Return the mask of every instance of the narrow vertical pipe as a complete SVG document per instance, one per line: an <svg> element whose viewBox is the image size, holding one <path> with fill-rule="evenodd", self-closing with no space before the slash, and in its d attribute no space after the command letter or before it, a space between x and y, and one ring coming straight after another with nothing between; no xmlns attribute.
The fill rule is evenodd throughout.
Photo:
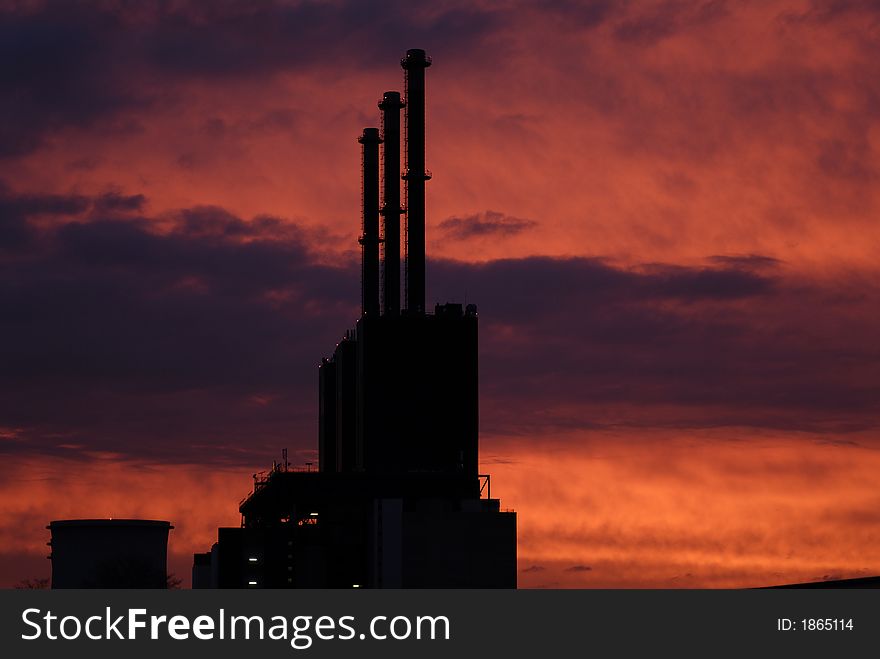
<svg viewBox="0 0 880 659"><path fill-rule="evenodd" d="M381 141L378 128L364 128L362 136L357 139L362 145L362 234L358 241L362 247L362 315L379 316L379 145Z"/></svg>
<svg viewBox="0 0 880 659"><path fill-rule="evenodd" d="M431 65L431 60L422 49L410 49L401 61L406 77L406 169L403 177L406 182L406 204L407 226L406 255L406 308L410 313L424 314L425 310L425 182L431 178L425 167L425 69Z"/></svg>
<svg viewBox="0 0 880 659"><path fill-rule="evenodd" d="M382 113L383 171L383 202L381 210L384 225L383 238L382 289L382 301L383 313L387 315L398 315L400 311L400 217L402 213L400 195L400 111L403 105L399 91L387 91L378 105Z"/></svg>

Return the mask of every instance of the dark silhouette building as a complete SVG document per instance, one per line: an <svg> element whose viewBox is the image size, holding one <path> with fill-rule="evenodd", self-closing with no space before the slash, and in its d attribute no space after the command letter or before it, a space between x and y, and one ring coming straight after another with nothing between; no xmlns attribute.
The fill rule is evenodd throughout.
<svg viewBox="0 0 880 659"><path fill-rule="evenodd" d="M516 587L516 516L490 496L489 476L478 473L479 406L478 393L478 318L476 305L437 304L431 314L425 308L425 183L431 177L425 167L425 69L432 63L423 50L409 50L400 62L406 73L405 103L397 92L386 92L380 102L383 129L365 128L361 137L363 174L361 316L319 368L319 463L317 472L290 471L286 457L265 477L255 478L254 491L241 503L242 528L221 528L212 552L194 556L193 587ZM404 308L400 308L400 215L406 212ZM405 170L400 176L400 110L405 107ZM406 209L400 207L400 179L405 181ZM380 169L384 172L380 206Z"/></svg>
<svg viewBox="0 0 880 659"><path fill-rule="evenodd" d="M169 532L173 527L166 521L127 519L82 519L54 521L49 524L52 569L51 588L56 589L79 588L167 588L167 545Z"/></svg>
<svg viewBox="0 0 880 659"><path fill-rule="evenodd" d="M767 589L876 589L880 588L880 576L863 577L843 579L830 579L819 581L796 583L764 587Z"/></svg>

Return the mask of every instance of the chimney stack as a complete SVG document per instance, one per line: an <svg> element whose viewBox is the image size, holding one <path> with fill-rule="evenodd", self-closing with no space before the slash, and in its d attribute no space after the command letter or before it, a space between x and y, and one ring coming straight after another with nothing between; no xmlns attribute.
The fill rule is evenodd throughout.
<svg viewBox="0 0 880 659"><path fill-rule="evenodd" d="M378 128L364 128L362 136L358 138L358 142L363 145L362 152L362 226L363 232L359 240L362 247L362 315L379 316L379 145L381 141Z"/></svg>
<svg viewBox="0 0 880 659"><path fill-rule="evenodd" d="M425 69L431 65L431 60L422 49L410 49L401 60L401 66L405 70L406 86L406 168L403 177L406 182L406 308L410 313L425 314L425 182L431 178L425 166Z"/></svg>
<svg viewBox="0 0 880 659"><path fill-rule="evenodd" d="M383 238L384 246L382 299L383 313L387 315L398 315L400 310L400 216L402 212L400 200L400 110L404 107L399 92L387 91L378 105L382 113L383 169L383 203L381 213L383 217L384 229Z"/></svg>

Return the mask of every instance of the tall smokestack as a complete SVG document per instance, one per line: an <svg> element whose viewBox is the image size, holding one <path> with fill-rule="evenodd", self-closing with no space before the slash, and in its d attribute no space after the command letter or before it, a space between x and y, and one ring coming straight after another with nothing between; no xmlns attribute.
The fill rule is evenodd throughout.
<svg viewBox="0 0 880 659"><path fill-rule="evenodd" d="M402 212L400 201L400 109L404 107L399 92L387 91L378 105L382 113L383 169L383 203L381 212L384 223L384 246L382 301L384 315L398 315L400 310L400 216Z"/></svg>
<svg viewBox="0 0 880 659"><path fill-rule="evenodd" d="M425 167L425 69L431 65L431 60L422 49L409 49L400 64L406 72L406 169L403 177L406 181L406 212L407 216L406 251L406 307L409 312L424 314L425 310L425 182L431 178Z"/></svg>
<svg viewBox="0 0 880 659"><path fill-rule="evenodd" d="M362 245L362 315L379 316L379 145L381 141L378 128L364 128L362 136L357 139L362 146L362 199L363 205L362 216L363 232L358 242Z"/></svg>

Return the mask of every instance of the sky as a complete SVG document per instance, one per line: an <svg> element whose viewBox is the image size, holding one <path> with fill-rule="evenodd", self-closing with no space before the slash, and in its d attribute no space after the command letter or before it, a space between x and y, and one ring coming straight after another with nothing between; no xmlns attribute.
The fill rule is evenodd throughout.
<svg viewBox="0 0 880 659"><path fill-rule="evenodd" d="M238 525L237 503L286 447L294 464L316 460L318 364L357 318L359 301L360 131L377 123L380 94L404 86L399 59L408 48L424 48L434 59L427 75L427 185L428 302L471 301L480 308L481 471L492 473L493 493L518 512L519 583L524 587L735 587L880 574L880 222L880 4L869 0L592 2L335 0L326 2L0 2L0 586L49 575L47 522L70 517L145 517L171 520L170 568L188 584L192 552L208 550L220 525Z"/></svg>

